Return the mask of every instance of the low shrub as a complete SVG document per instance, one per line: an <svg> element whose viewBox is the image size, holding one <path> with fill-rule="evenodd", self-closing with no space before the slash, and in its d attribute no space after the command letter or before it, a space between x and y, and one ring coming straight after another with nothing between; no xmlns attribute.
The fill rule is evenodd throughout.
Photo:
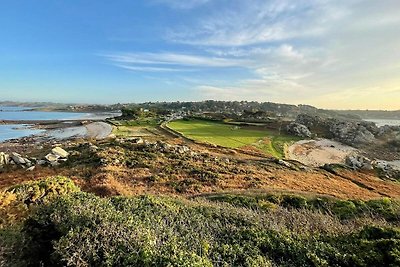
<svg viewBox="0 0 400 267"><path fill-rule="evenodd" d="M67 194L80 191L79 187L76 186L73 181L68 178L61 176L57 176L55 177L51 177L37 181L34 181L19 185L14 186L8 189L7 192L15 195L17 199L27 205L36 204L42 204L47 202L56 196Z"/></svg>
<svg viewBox="0 0 400 267"><path fill-rule="evenodd" d="M131 198L120 197L103 199L86 193L77 193L57 199L42 207L25 223L23 252L26 260L31 265L42 264L46 266L386 266L395 265L400 261L399 248L400 236L398 228L365 227L360 230L326 233L316 230L311 234L302 234L290 228L282 229L271 226L271 213L261 213L247 209L233 207L229 205L167 198L146 196ZM321 219L320 223L326 220L322 217L311 216L308 220ZM293 210L292 214L300 212ZM303 215L302 220L308 219Z"/></svg>
<svg viewBox="0 0 400 267"><path fill-rule="evenodd" d="M332 214L343 220L347 220L362 217L376 217L381 218L390 222L400 222L400 201L387 198L376 199L367 201L357 200L341 200L333 198L323 197L308 197L292 194L268 193L270 194L249 194L245 195L235 194L224 194L207 196L206 199L213 201L230 203L235 206L256 209L269 210L270 207L280 206L289 209L304 209L321 212L325 214Z"/></svg>

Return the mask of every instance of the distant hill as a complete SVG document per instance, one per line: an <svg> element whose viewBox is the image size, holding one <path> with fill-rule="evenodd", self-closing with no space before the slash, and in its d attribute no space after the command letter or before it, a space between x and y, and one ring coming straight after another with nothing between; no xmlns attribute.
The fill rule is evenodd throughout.
<svg viewBox="0 0 400 267"><path fill-rule="evenodd" d="M344 115L346 114L348 115L357 116L363 119L396 119L400 120L400 110L393 111L377 110L334 110L336 113Z"/></svg>
<svg viewBox="0 0 400 267"><path fill-rule="evenodd" d="M280 103L249 101L223 101L207 100L205 101L198 101L182 102L178 101L172 102L155 102L115 104L110 105L65 103L37 102L26 102L4 101L0 102L0 106L16 106L37 108L41 110L52 111L101 111L120 110L124 108L138 108L149 109L170 110L172 111L183 110L198 112L242 113L250 111L255 112L260 111L273 113L276 115L295 119L297 115L302 114L317 115L326 118L333 118L353 120L370 119L400 119L400 110L395 111L375 110L330 110L317 108L313 106L300 104L296 105Z"/></svg>

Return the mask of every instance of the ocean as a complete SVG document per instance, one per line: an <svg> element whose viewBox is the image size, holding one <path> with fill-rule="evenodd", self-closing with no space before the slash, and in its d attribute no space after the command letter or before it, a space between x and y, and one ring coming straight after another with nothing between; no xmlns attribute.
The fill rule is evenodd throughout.
<svg viewBox="0 0 400 267"><path fill-rule="evenodd" d="M9 124L7 125L0 125L0 142L11 139L19 138L32 135L37 134L44 132L44 130L30 129L29 126L31 125L15 124Z"/></svg>
<svg viewBox="0 0 400 267"><path fill-rule="evenodd" d="M29 112L30 108L20 107L10 107L0 106L0 121L4 120L17 121L32 121L55 120L79 120L83 119L98 120L102 120L106 118L115 116L121 114L113 113L83 113L61 112L50 112L34 111L30 111ZM31 126L33 125L19 124L0 124L0 142L6 141L6 140L19 138L39 134L45 132L44 130L32 129Z"/></svg>
<svg viewBox="0 0 400 267"><path fill-rule="evenodd" d="M0 106L0 120L24 121L45 120L68 120L79 119L86 116L91 115L87 113L82 113L60 112L49 112L35 111L31 111L27 108L19 107L8 107Z"/></svg>
<svg viewBox="0 0 400 267"><path fill-rule="evenodd" d="M363 120L373 122L379 127L384 126L384 125L395 126L400 126L400 120L388 119L365 119Z"/></svg>

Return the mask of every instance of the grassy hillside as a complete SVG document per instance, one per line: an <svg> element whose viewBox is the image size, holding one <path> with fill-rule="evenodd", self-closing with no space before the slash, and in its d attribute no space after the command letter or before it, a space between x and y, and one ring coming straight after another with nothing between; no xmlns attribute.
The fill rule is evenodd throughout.
<svg viewBox="0 0 400 267"><path fill-rule="evenodd" d="M172 129L191 139L199 141L218 145L230 148L239 148L252 147L278 158L282 158L284 155L284 147L286 143L290 143L299 139L291 136L280 135L276 132L260 128L250 128L203 120L179 120L168 123L168 126Z"/></svg>

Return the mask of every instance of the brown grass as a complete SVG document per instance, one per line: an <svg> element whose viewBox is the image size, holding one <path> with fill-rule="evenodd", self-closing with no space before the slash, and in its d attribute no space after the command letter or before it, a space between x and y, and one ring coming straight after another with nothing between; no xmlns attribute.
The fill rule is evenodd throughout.
<svg viewBox="0 0 400 267"><path fill-rule="evenodd" d="M63 175L72 178L84 191L93 192L100 196L115 195L133 195L146 193L159 194L170 194L193 195L202 193L238 190L291 190L332 196L344 199L361 199L366 200L386 196L394 198L400 198L400 184L379 179L374 173L364 173L346 170L340 171L338 175L333 174L321 169L311 168L304 170L291 169L277 164L270 160L255 157L240 153L233 154L228 150L217 148L208 148L195 144L189 144L192 150L199 154L205 153L210 156L207 160L191 160L171 158L169 154L159 154L156 160L149 160L150 167L131 168L121 165L107 165L102 167L84 166L77 166L72 168L62 167L55 168L47 167L39 167L30 173L22 169L0 172L0 190L13 185L50 176ZM191 173L179 167L184 165L201 170L212 171L219 174L216 184L195 179ZM163 173L165 166L171 166L171 172L167 174ZM182 190L177 190L180 184L190 184ZM180 139L173 139L170 143L182 143ZM110 152L116 150L110 146ZM226 163L225 159L232 159Z"/></svg>

